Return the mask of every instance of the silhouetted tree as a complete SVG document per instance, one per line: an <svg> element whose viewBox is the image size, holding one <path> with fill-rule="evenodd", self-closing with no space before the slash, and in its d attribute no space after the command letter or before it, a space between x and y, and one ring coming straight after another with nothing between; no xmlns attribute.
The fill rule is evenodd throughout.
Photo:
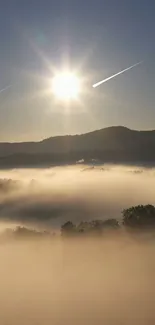
<svg viewBox="0 0 155 325"><path fill-rule="evenodd" d="M67 222L63 225L61 227L61 234L64 235L72 235L76 230L76 226L71 222L69 221Z"/></svg>
<svg viewBox="0 0 155 325"><path fill-rule="evenodd" d="M91 231L92 226L90 222L82 221L77 227L77 232L80 233L87 233Z"/></svg>
<svg viewBox="0 0 155 325"><path fill-rule="evenodd" d="M52 238L52 234L50 232L44 231L37 231L34 229L18 226L17 227L13 229L9 228L4 231L3 236L4 238L4 236L8 238L11 237L9 238L19 239L23 238L24 239L29 238L34 238L38 239L43 238L48 238L46 237Z"/></svg>
<svg viewBox="0 0 155 325"><path fill-rule="evenodd" d="M92 221L92 227L93 231L97 232L98 234L102 234L106 231L112 231L120 228L118 221L115 219L108 219L106 220L96 220Z"/></svg>
<svg viewBox="0 0 155 325"><path fill-rule="evenodd" d="M135 206L128 209L126 209L122 212L123 216L123 225L126 227L133 229L147 229L153 227L155 227L155 207L152 205L137 205L139 206Z"/></svg>
<svg viewBox="0 0 155 325"><path fill-rule="evenodd" d="M79 234L101 234L105 231L120 229L118 228L120 227L118 221L115 219L108 219L106 220L96 220L85 222L87 221L82 222L78 225L76 226L71 222L70 221L66 223L61 227L61 231L62 235L67 235L74 234L78 235Z"/></svg>
<svg viewBox="0 0 155 325"><path fill-rule="evenodd" d="M92 222L95 229L96 228L102 228L113 229L117 229L119 228L119 224L117 220L115 219L109 219L105 220L96 220Z"/></svg>

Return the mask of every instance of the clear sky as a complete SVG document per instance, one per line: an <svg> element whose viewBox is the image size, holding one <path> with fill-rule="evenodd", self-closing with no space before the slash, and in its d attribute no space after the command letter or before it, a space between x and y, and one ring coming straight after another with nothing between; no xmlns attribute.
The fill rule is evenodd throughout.
<svg viewBox="0 0 155 325"><path fill-rule="evenodd" d="M12 85L7 91L0 93L0 141L12 141L37 140L54 135L83 133L92 130L113 125L123 125L135 129L155 129L155 14L155 0L145 0L5 0L0 0L0 89ZM66 109L66 104L57 102L51 93L47 91L53 76L53 72L57 69L61 70L65 65L77 71L83 83L83 90L77 103L73 102ZM93 89L92 84L117 72L143 59L144 63L116 78L97 88Z"/></svg>

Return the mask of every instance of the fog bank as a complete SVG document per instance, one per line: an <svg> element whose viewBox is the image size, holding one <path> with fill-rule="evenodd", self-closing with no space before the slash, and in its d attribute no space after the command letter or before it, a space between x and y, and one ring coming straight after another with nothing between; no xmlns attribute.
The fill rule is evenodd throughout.
<svg viewBox="0 0 155 325"><path fill-rule="evenodd" d="M0 245L0 259L1 263L0 272L0 300L1 304L0 323L16 325L53 324L61 325L66 324L87 325L106 324L104 325L131 324L139 325L148 324L154 324L155 318L154 304L155 296L154 282L155 260L155 251L154 244L137 244L134 242L129 242L127 238L116 241L114 239L104 240L89 239L85 240L80 239L76 240L63 240L60 238L51 242L37 242L29 241L25 242L21 241L9 244Z"/></svg>
<svg viewBox="0 0 155 325"><path fill-rule="evenodd" d="M155 199L154 195L155 191L155 169L147 169L119 166L103 166L93 168L89 166L79 165L74 166L58 167L46 169L28 169L7 171L0 171L0 220L7 221L13 223L31 224L49 228L49 226L58 228L64 222L69 220L76 222L93 219L121 218L121 210L132 205L143 204L155 204Z"/></svg>

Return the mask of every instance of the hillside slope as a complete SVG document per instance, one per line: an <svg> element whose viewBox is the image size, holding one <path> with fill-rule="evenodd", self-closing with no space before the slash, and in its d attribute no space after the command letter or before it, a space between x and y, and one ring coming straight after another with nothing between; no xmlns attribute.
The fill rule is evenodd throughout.
<svg viewBox="0 0 155 325"><path fill-rule="evenodd" d="M29 165L42 164L72 162L82 158L88 160L92 158L100 159L104 162L155 162L155 130L151 131L139 131L131 130L127 128L119 126L102 129L81 135L67 136L62 136L52 137L39 142L8 143L0 143L0 166L12 164L16 166L16 165L31 164Z"/></svg>

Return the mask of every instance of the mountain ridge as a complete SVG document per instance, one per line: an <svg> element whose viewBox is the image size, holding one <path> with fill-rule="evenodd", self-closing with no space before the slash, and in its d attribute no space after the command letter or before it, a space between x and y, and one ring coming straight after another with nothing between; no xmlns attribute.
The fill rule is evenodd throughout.
<svg viewBox="0 0 155 325"><path fill-rule="evenodd" d="M133 130L123 126L112 126L105 128L89 132L84 134L59 136L52 137L36 142L17 142L13 143L5 142L0 142L0 166L11 165L15 167L20 165L22 166L40 164L66 163L73 163L80 159L84 159L87 161L93 158L105 162L123 163L124 162L155 162L155 130L147 130L145 131Z"/></svg>
<svg viewBox="0 0 155 325"><path fill-rule="evenodd" d="M99 129L98 129L84 133L72 134L68 134L52 136L45 138L41 139L43 140L33 141L12 141L14 142L8 141L0 141L0 144L13 144L30 143L40 143L54 138L69 137L81 136L91 134L105 130L120 129L133 132L141 133L146 132L150 133L151 132L155 132L155 129L147 130L136 130L123 126L119 125L121 126L111 126Z"/></svg>

